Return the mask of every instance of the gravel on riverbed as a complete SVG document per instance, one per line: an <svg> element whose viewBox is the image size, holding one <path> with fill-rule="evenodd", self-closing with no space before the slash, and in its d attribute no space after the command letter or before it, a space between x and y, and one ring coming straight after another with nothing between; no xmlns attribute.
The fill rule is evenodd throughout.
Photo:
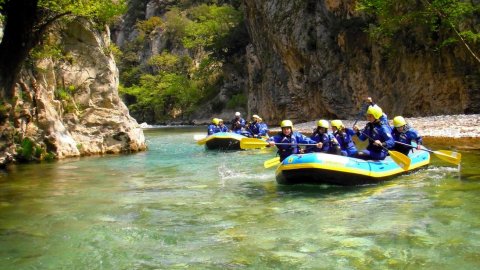
<svg viewBox="0 0 480 270"><path fill-rule="evenodd" d="M461 138L480 138L480 114L464 115L446 115L423 117L409 118L405 117L405 119L409 125L417 130L422 136L427 137ZM307 133L311 133L316 126L316 121L309 121L311 122L298 123L294 123L295 130ZM342 121L346 127L352 127L355 120L342 120ZM357 121L357 125L362 129L367 123L365 120ZM279 127L270 128L270 131L280 131ZM388 116L391 126L393 117Z"/></svg>

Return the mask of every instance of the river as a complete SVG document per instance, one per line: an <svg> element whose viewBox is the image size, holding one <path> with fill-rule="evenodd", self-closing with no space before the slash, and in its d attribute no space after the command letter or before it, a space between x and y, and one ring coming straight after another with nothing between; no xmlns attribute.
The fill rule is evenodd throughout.
<svg viewBox="0 0 480 270"><path fill-rule="evenodd" d="M193 135L202 132L197 128L162 128L145 130L149 150L137 154L71 159L48 163L17 165L0 174L0 269L383 269L480 269L480 168L480 151L464 151L461 170L432 157L432 164L427 168L380 184L357 187L311 186L282 186L275 183L274 168L263 169L263 161L274 157L274 150L259 150L227 152L207 151L193 142ZM449 149L446 145L428 145L433 149Z"/></svg>

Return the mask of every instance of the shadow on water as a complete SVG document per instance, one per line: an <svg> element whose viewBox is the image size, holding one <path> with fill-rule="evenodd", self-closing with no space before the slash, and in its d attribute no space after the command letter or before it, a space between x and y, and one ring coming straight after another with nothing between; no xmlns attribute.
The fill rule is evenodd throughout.
<svg viewBox="0 0 480 270"><path fill-rule="evenodd" d="M385 182L374 184L355 186L316 185L301 184L297 185L280 185L275 182L263 182L261 183L249 182L243 184L245 195L250 198L259 198L269 196L292 198L296 197L303 198L316 198L339 197L352 196L373 194L381 190L392 186L395 183Z"/></svg>

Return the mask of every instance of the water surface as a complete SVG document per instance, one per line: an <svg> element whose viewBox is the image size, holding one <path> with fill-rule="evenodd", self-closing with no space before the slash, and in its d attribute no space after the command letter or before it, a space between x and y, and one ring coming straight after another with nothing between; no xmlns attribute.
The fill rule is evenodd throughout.
<svg viewBox="0 0 480 270"><path fill-rule="evenodd" d="M262 162L275 156L272 150L226 152L208 151L193 142L193 135L203 131L193 128L164 128L145 131L150 151L129 155L80 158L50 163L18 165L0 174L0 269L328 269L479 269L480 262L480 170L475 168L480 160L480 151L463 152L462 171L433 157L430 167L385 183L360 187L306 186L289 187L276 185L273 168L264 170ZM431 149L448 149L448 146L434 145Z"/></svg>

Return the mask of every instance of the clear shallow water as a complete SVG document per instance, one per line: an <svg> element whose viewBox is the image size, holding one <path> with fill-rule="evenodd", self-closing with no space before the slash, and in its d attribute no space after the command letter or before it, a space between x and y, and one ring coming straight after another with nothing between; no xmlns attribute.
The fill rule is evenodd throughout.
<svg viewBox="0 0 480 270"><path fill-rule="evenodd" d="M308 269L479 269L480 262L480 169L475 168L480 160L480 151L463 152L462 173L433 157L433 166L378 185L359 187L309 186L286 187L275 184L274 169L263 169L262 162L275 156L271 150L226 152L207 151L193 142L193 135L199 133L198 129L179 128L145 130L150 151L131 155L82 158L52 163L21 165L0 174L0 269ZM431 147L435 149L449 148L440 146Z"/></svg>

